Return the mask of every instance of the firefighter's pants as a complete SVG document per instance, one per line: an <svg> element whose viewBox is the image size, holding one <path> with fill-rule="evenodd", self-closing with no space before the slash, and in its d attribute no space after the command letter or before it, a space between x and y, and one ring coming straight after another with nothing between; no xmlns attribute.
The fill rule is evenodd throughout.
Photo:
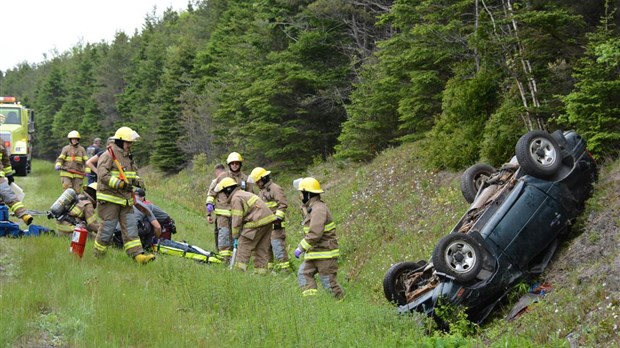
<svg viewBox="0 0 620 348"><path fill-rule="evenodd" d="M0 176L0 195L4 203L8 206L10 211L18 217L21 218L27 211L23 203L18 200L16 195L11 189L6 178Z"/></svg>
<svg viewBox="0 0 620 348"><path fill-rule="evenodd" d="M289 257L287 252L286 243L286 238L285 229L274 229L271 233L270 257L270 261L275 260L282 264L281 267L284 266L288 267Z"/></svg>
<svg viewBox="0 0 620 348"><path fill-rule="evenodd" d="M338 300L344 296L343 290L337 281L338 262L338 258L331 258L329 259L324 259L304 260L298 271L298 282L300 287L306 292L312 293L312 290L316 291L317 287L317 284L315 280L315 275L319 272L319 277L323 287L332 293Z"/></svg>
<svg viewBox="0 0 620 348"><path fill-rule="evenodd" d="M83 179L84 178L78 177L73 178L69 177L61 176L61 183L64 191L65 189L70 188L74 189L76 193L80 193L82 189Z"/></svg>
<svg viewBox="0 0 620 348"><path fill-rule="evenodd" d="M99 256L105 253L108 247L112 242L113 236L117 225L119 222L125 251L129 256L133 258L144 251L140 240L137 228L137 222L131 205L125 206L103 201L99 201L97 205L97 211L99 216L103 221L97 233L95 241L95 256Z"/></svg>
<svg viewBox="0 0 620 348"><path fill-rule="evenodd" d="M266 270L267 265L269 258L270 234L271 236L272 224L267 225L251 229L244 229L238 241L238 248L235 262L238 268L246 270L251 256L254 255L254 266L256 270ZM249 238L248 236L252 236L254 238Z"/></svg>
<svg viewBox="0 0 620 348"><path fill-rule="evenodd" d="M228 257L232 257L232 235L230 225L231 227L231 218L226 216L217 215L216 224L218 231L216 235L217 239L216 244L218 252L221 256Z"/></svg>

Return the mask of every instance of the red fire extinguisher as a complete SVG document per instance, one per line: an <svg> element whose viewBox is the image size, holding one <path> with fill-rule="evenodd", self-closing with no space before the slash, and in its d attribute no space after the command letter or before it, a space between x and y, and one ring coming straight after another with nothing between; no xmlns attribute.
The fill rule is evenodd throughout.
<svg viewBox="0 0 620 348"><path fill-rule="evenodd" d="M72 236L70 248L70 252L81 258L82 258L84 251L88 234L88 232L84 226L78 223L74 229Z"/></svg>

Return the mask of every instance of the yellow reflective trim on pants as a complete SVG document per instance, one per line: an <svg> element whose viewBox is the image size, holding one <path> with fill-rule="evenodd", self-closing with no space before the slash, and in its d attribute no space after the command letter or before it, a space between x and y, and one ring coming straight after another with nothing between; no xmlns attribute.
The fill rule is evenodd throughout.
<svg viewBox="0 0 620 348"><path fill-rule="evenodd" d="M318 290L316 289L307 289L303 291L302 294L304 297L309 296L313 296L318 294Z"/></svg>
<svg viewBox="0 0 620 348"><path fill-rule="evenodd" d="M322 259L327 259L339 257L339 249L333 249L335 250L325 251L307 252L305 256L305 260Z"/></svg>
<svg viewBox="0 0 620 348"><path fill-rule="evenodd" d="M240 233L240 228L236 227L234 227L230 230L232 230L232 235L234 236L238 236Z"/></svg>
<svg viewBox="0 0 620 348"><path fill-rule="evenodd" d="M19 202L17 202L11 206L9 210L14 213L15 213L15 211L21 208L25 208L24 204L23 203L18 201Z"/></svg>
<svg viewBox="0 0 620 348"><path fill-rule="evenodd" d="M288 269L290 267L290 263L287 261L288 262L283 262L279 263L279 267L282 269Z"/></svg>
<svg viewBox="0 0 620 348"><path fill-rule="evenodd" d="M244 228L254 228L266 225L276 220L276 219L275 215L271 214L255 222L251 221L246 223L244 223Z"/></svg>
<svg viewBox="0 0 620 348"><path fill-rule="evenodd" d="M255 274L264 275L266 275L268 272L268 270L264 268L255 268L254 271Z"/></svg>
<svg viewBox="0 0 620 348"><path fill-rule="evenodd" d="M140 239L136 239L128 242L124 244L124 249L127 250L136 247L140 246L141 248L141 243Z"/></svg>
<svg viewBox="0 0 620 348"><path fill-rule="evenodd" d="M229 217L233 215L232 214L231 210L224 209L220 209L216 208L215 210L214 208L214 213L217 215L225 216Z"/></svg>
<svg viewBox="0 0 620 348"><path fill-rule="evenodd" d="M245 272L246 270L247 272L248 265L244 263L238 262L236 262L234 266L237 269Z"/></svg>
<svg viewBox="0 0 620 348"><path fill-rule="evenodd" d="M107 246L102 245L100 244L95 240L94 244L94 248L99 251L104 252L107 250Z"/></svg>
<svg viewBox="0 0 620 348"><path fill-rule="evenodd" d="M232 251L230 250L223 250L219 251L219 254L224 257L228 257L232 256Z"/></svg>

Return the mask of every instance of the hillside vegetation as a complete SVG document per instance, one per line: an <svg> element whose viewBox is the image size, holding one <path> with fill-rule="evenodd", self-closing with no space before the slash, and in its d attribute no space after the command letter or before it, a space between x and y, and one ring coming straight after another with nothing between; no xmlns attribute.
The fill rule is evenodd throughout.
<svg viewBox="0 0 620 348"><path fill-rule="evenodd" d="M347 294L345 301L337 304L326 292L315 298L302 298L294 276L259 276L230 271L219 265L204 265L185 259L162 255L153 263L143 267L131 261L120 250L111 250L104 260L94 260L91 241L82 260L75 259L68 251L69 240L48 237L0 240L0 346L195 346L218 345L247 346L482 346L568 346L570 341L589 346L612 345L620 343L617 331L620 295L620 260L617 255L618 197L620 165L614 163L603 168L594 196L549 270L541 279L552 284L552 292L515 321L507 322L502 318L510 310L510 303L504 304L486 324L478 328L446 334L435 331L433 322L421 315L399 316L383 297L381 284L385 271L396 261L428 259L437 240L449 231L468 207L459 190L459 172L431 172L421 168L415 143L380 153L377 159L365 166L329 161L315 166L299 176L313 175L323 183L325 200L334 214L342 251L340 280ZM159 204L176 219L179 233L173 236L213 251L213 227L206 224L203 214L206 186L210 179L206 164L195 164L193 170L185 170L178 175L164 177L146 168L142 172L147 180L147 198ZM30 209L47 210L60 193L59 178L49 162L36 161L32 176L16 179L27 192L25 202ZM290 200L288 236L291 250L301 238L299 200L290 183L295 175L283 177L274 172L274 180L284 187ZM37 217L35 223L53 226L43 217Z"/></svg>

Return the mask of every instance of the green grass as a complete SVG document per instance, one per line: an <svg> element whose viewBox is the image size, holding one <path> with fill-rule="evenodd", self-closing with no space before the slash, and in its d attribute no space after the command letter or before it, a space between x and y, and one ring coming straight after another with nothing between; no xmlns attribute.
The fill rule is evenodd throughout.
<svg viewBox="0 0 620 348"><path fill-rule="evenodd" d="M421 315L399 316L383 296L382 282L385 272L395 262L428 259L438 239L450 231L467 207L459 190L459 173L430 172L421 168L413 155L418 149L414 144L387 151L371 163L362 165L330 161L318 164L305 173L273 173L272 178L285 189L289 200L288 251L292 251L302 237L299 207L301 203L291 184L293 178L312 175L320 180L326 192L323 196L336 220L341 252L339 280L346 293L345 302L338 303L324 291L314 298L302 298L295 276L259 276L230 271L221 265L204 265L185 259L162 255L153 263L141 267L119 250L111 250L103 260L92 256L92 241L88 242L84 256L80 261L69 253L69 240L50 236L0 240L0 346L120 346L151 347L224 345L228 346L293 347L305 346L332 347L480 347L568 347L567 334L577 331L580 343L595 347L606 341L618 342L613 320L619 300L602 286L580 287L585 295L577 298L571 284L553 284L559 287L519 319L509 323L501 319L510 309L510 304L504 304L489 322L466 337L435 332L432 321ZM175 217L179 231L172 239L186 240L208 250L213 250L213 226L206 223L204 208L207 187L212 177L206 164L173 176L163 176L147 168L140 170L147 183L147 197ZM26 193L25 203L30 209L47 210L62 191L59 179L50 162L34 161L33 175L16 180ZM592 318L587 318L593 306L613 306ZM35 223L54 227L45 217L37 217ZM596 196L593 203L604 201L605 197ZM567 278L575 281L580 277L574 273Z"/></svg>

